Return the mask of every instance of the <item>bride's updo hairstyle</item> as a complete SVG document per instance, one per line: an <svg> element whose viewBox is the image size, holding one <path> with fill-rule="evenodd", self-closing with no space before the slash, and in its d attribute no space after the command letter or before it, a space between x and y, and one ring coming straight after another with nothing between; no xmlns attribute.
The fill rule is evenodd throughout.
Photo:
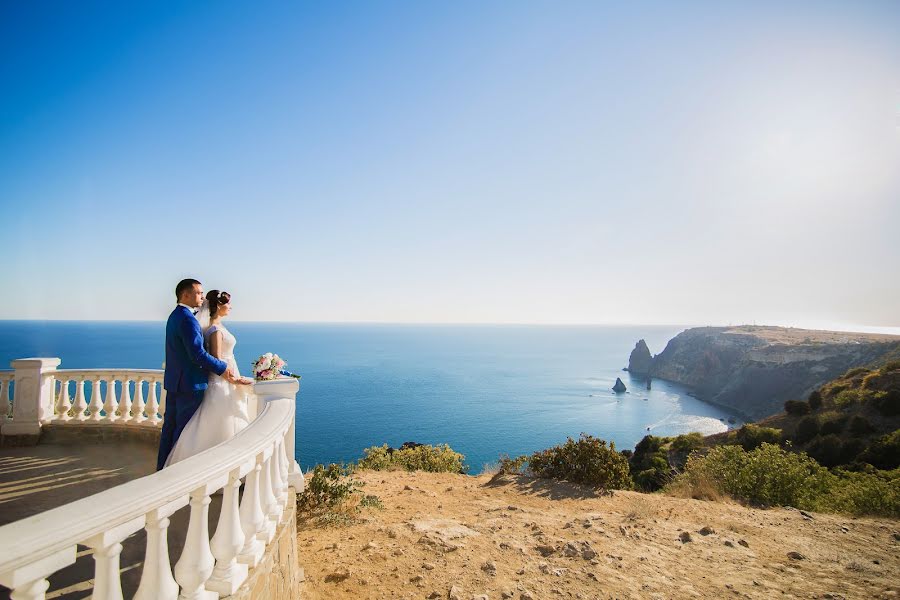
<svg viewBox="0 0 900 600"><path fill-rule="evenodd" d="M207 293L206 297L208 304L211 318L216 316L220 305L229 304L231 296L228 292L212 290Z"/></svg>

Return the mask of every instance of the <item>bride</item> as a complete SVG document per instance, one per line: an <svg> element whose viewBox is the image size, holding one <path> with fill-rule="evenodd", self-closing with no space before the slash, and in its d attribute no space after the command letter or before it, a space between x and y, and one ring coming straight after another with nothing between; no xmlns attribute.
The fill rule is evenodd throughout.
<svg viewBox="0 0 900 600"><path fill-rule="evenodd" d="M236 339L221 322L231 312L230 294L213 289L207 295L197 315L198 320L204 332L204 345L209 353L226 362L239 378L239 385L231 384L222 377L211 373L206 391L201 404L185 427L165 462L166 467L208 449L231 438L249 424L248 405L248 392L252 379L240 377L234 354Z"/></svg>

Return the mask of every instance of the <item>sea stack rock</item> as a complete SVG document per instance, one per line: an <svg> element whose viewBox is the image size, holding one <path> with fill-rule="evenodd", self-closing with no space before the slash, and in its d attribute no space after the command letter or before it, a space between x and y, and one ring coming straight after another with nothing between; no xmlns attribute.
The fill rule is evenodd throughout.
<svg viewBox="0 0 900 600"><path fill-rule="evenodd" d="M644 339L640 339L631 353L629 359L628 371L632 373L643 375L648 375L650 372L652 357L648 347Z"/></svg>
<svg viewBox="0 0 900 600"><path fill-rule="evenodd" d="M626 391L627 388L620 378L617 377L616 381L612 389L617 393L621 393Z"/></svg>

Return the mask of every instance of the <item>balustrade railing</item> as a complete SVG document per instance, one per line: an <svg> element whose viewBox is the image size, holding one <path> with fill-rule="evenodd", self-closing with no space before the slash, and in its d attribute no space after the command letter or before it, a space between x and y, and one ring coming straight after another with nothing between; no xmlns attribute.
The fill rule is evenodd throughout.
<svg viewBox="0 0 900 600"><path fill-rule="evenodd" d="M42 376L53 381L54 391L53 413L50 423L65 424L71 422L114 423L153 427L160 426L164 417L166 392L162 385L163 370L89 369L85 370L53 370Z"/></svg>
<svg viewBox="0 0 900 600"><path fill-rule="evenodd" d="M294 459L295 399L299 383L294 379L255 383L254 390L260 411L250 425L230 440L161 471L52 510L0 527L0 584L10 588L14 599L41 600L49 586L47 577L75 561L77 544L93 549L95 568L92 599L101 600L122 599L119 558L127 538L142 528L146 530L143 571L135 598L142 600L204 599L232 595L248 577L248 569L257 565L287 512L288 485L302 486L302 477ZM44 416L54 423L124 422L140 426L156 426L164 411L164 398L155 391L162 372L101 370L49 371L39 377L44 395L53 394L55 410ZM185 544L173 571L168 554L167 531L171 514L189 504L190 517ZM222 504L214 536L210 539L208 517L211 494L222 489ZM33 386L39 383L17 375L17 380ZM91 391L89 402L84 389L89 383ZM116 397L116 380L122 385ZM0 380L9 384L5 373Z"/></svg>

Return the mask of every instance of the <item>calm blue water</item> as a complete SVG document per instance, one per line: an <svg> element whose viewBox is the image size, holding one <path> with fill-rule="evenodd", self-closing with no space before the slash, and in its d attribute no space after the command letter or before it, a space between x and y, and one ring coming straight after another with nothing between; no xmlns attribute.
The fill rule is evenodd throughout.
<svg viewBox="0 0 900 600"><path fill-rule="evenodd" d="M283 324L234 322L228 325L239 341L235 352L242 371L247 374L252 359L269 350L287 359L289 369L303 376L297 403L297 453L301 466L358 459L365 447L387 443L396 447L405 441L448 444L465 455L473 473L497 459L500 453L515 455L545 448L584 431L615 442L618 448L630 448L649 431L660 436L696 431L706 434L724 430L731 414L688 396L683 387L657 380L649 393L643 383L622 370L637 339L645 338L652 352L659 352L681 327L383 325L361 324ZM55 356L62 359L61 368L160 368L163 359L164 322L66 322L0 321L0 366L18 357ZM630 390L618 396L610 390L618 375Z"/></svg>

